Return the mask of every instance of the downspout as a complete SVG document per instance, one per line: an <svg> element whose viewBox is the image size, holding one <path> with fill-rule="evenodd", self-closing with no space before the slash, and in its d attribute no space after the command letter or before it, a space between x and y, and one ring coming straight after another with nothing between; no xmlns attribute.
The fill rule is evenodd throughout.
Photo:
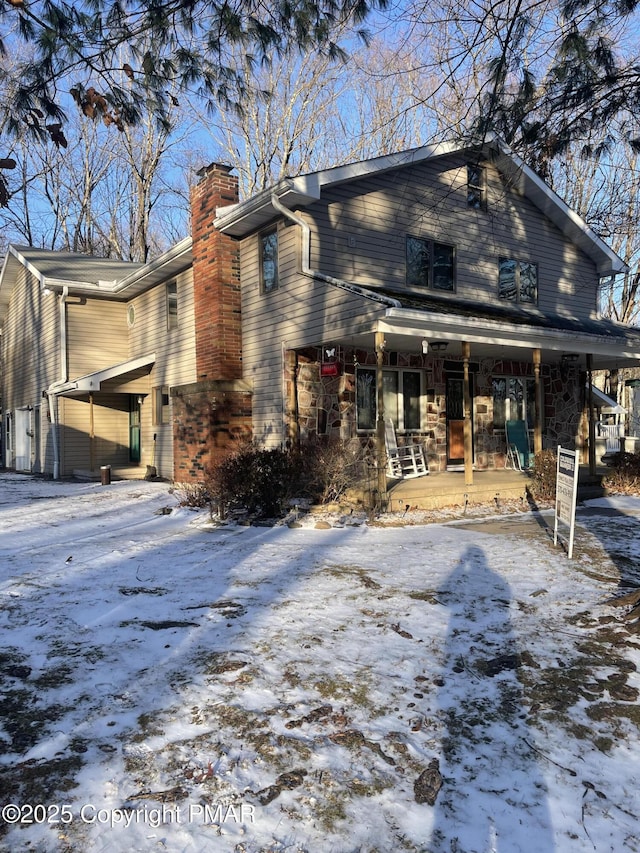
<svg viewBox="0 0 640 853"><path fill-rule="evenodd" d="M303 275L322 281L367 299L381 303L389 307L402 308L401 302L391 297L377 295L365 290L350 282L312 269L310 265L311 231L310 226L299 216L294 214L292 210L285 206L273 192L271 198L272 206L290 220L299 226L302 231L301 271Z"/></svg>
<svg viewBox="0 0 640 853"><path fill-rule="evenodd" d="M51 425L54 462L53 467L53 480L59 480L60 474L59 425L58 421L56 388L60 387L68 381L67 360L66 310L66 300L68 296L68 287L64 286L59 298L60 344L60 379L49 387L46 391L49 404L49 414Z"/></svg>

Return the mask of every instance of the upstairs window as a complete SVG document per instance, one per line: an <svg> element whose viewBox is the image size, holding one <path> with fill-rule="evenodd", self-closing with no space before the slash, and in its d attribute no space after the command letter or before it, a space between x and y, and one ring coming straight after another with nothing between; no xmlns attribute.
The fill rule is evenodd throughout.
<svg viewBox="0 0 640 853"><path fill-rule="evenodd" d="M172 329L178 327L178 304L177 281L172 281L167 283L166 288L166 302L167 328Z"/></svg>
<svg viewBox="0 0 640 853"><path fill-rule="evenodd" d="M419 238L407 235L406 240L406 281L408 286L426 288L441 291L453 292L455 288L455 250L453 246L426 239Z"/></svg>
<svg viewBox="0 0 640 853"><path fill-rule="evenodd" d="M276 230L260 235L260 283L262 292L266 293L278 288L279 283L278 274L278 234Z"/></svg>
<svg viewBox="0 0 640 853"><path fill-rule="evenodd" d="M487 210L486 168L478 164L467 164L467 203L469 207L478 210Z"/></svg>
<svg viewBox="0 0 640 853"><path fill-rule="evenodd" d="M536 263L518 261L510 258L499 258L499 277L498 294L500 298L526 304L537 304L538 298L538 268Z"/></svg>

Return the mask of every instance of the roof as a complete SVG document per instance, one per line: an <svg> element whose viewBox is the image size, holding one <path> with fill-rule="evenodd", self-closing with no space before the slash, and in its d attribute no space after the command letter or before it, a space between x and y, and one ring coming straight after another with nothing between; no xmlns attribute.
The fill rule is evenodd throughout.
<svg viewBox="0 0 640 853"><path fill-rule="evenodd" d="M282 180L273 187L237 204L219 208L214 224L219 230L236 237L244 236L262 227L279 214L272 201L273 194L286 206L292 208L305 207L319 200L323 189L337 186L344 183L421 163L457 153L478 152L490 158L516 189L526 197L577 246L594 262L600 275L604 276L628 271L626 264L536 173L497 136L488 136L481 142L443 142Z"/></svg>
<svg viewBox="0 0 640 853"><path fill-rule="evenodd" d="M150 287L176 275L192 264L192 242L189 236L178 243L157 258L146 264L103 258L76 253L53 251L31 247L9 245L0 274L0 322L4 319L13 287L22 270L28 270L44 290L61 291L66 288L70 294L97 296L108 299L127 300Z"/></svg>

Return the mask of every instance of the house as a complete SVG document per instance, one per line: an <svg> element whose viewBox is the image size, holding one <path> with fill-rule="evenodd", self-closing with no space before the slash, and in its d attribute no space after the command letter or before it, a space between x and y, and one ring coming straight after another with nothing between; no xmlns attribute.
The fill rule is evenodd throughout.
<svg viewBox="0 0 640 853"><path fill-rule="evenodd" d="M586 447L594 419L586 387L593 371L637 363L640 353L640 332L600 318L598 310L600 283L626 271L622 260L497 137L476 145L440 144L280 181L274 188L244 202L217 210L216 229L238 240L242 281L243 369L253 388L253 430L258 439L273 444L321 435L364 438L375 434L381 410L392 418L401 440L424 444L432 472L463 466L470 482L473 470L501 468L506 462L505 421L525 421L534 447Z"/></svg>
<svg viewBox="0 0 640 853"><path fill-rule="evenodd" d="M2 319L2 378L4 466L17 470L64 477L96 471L108 464L123 470L137 469L142 460L142 434L146 435L148 463L170 472L172 461L172 436L168 416L168 388L172 383L187 381L195 376L193 329L193 290L191 272L191 241L187 239L150 265L142 265L25 247L9 246L0 275L0 315ZM156 436L155 446L149 444L149 435Z"/></svg>
<svg viewBox="0 0 640 853"><path fill-rule="evenodd" d="M152 470L175 481L198 480L208 464L242 436L272 447L331 437L372 443L382 457L382 418L392 418L399 442L423 444L431 472L462 468L470 481L474 471L504 467L507 460L505 422L524 420L536 450L561 445L582 448L593 429L589 384L592 371L636 364L640 358L640 331L602 319L597 313L600 283L627 270L621 259L498 138L487 138L481 143L435 145L287 179L242 202L230 168L215 163L204 169L192 195L192 236L144 267L10 246L0 277L5 466L64 477L110 465L124 472Z"/></svg>

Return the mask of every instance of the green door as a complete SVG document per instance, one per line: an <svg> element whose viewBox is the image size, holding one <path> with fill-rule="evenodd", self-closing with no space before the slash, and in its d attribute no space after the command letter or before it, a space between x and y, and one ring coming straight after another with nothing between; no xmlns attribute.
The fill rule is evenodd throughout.
<svg viewBox="0 0 640 853"><path fill-rule="evenodd" d="M133 464L139 464L141 456L140 453L140 446L141 402L139 397L131 395L130 400L129 429L129 461Z"/></svg>

